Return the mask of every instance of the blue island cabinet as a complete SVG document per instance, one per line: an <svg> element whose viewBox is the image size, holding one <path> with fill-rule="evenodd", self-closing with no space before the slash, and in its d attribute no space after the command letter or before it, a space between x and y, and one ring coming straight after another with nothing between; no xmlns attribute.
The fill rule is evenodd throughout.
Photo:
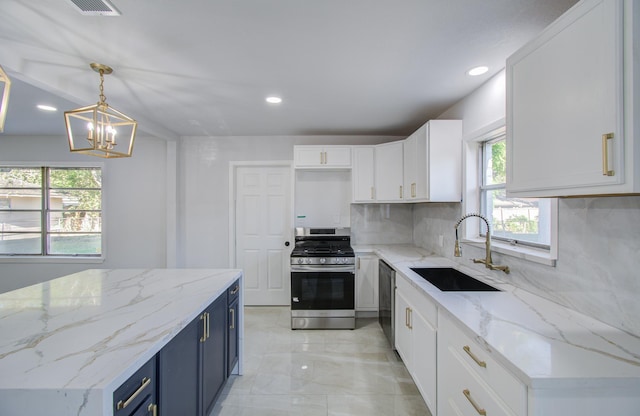
<svg viewBox="0 0 640 416"><path fill-rule="evenodd" d="M228 377L226 368L227 360L227 293L226 291L207 308L164 347L157 355L158 377L159 416L208 416Z"/></svg>

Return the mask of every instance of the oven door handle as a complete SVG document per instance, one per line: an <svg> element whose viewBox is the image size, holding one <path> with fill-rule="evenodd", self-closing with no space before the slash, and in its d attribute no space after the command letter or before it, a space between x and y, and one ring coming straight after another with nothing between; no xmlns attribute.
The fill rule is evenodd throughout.
<svg viewBox="0 0 640 416"><path fill-rule="evenodd" d="M311 265L291 265L291 272L316 272L325 273L346 272L350 272L355 274L355 269L354 265L349 265L345 266L339 265L336 266L332 265L319 266Z"/></svg>

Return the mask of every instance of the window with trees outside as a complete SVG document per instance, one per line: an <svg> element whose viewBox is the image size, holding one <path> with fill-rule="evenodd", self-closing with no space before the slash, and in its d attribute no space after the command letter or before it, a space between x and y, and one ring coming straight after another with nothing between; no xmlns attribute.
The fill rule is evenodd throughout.
<svg viewBox="0 0 640 416"><path fill-rule="evenodd" d="M98 167L48 167L0 166L0 256L67 256L98 257L102 255L102 169Z"/></svg>
<svg viewBox="0 0 640 416"><path fill-rule="evenodd" d="M551 207L550 200L538 198L507 198L506 193L506 146L504 132L481 144L481 161L480 200L481 214L487 218L492 226L492 239L503 240L512 244L525 245L546 249L550 248L551 220ZM485 233L484 224L481 224L481 236Z"/></svg>

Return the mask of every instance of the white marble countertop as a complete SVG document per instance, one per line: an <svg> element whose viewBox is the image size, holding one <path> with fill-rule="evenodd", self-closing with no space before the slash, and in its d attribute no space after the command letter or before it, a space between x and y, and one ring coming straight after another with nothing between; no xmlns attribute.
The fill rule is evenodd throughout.
<svg viewBox="0 0 640 416"><path fill-rule="evenodd" d="M85 271L6 293L0 295L0 414L4 416L45 414L60 415L112 415L112 395L114 390L150 359L182 329L242 275L240 270L182 269L152 269L108 270L102 269Z"/></svg>
<svg viewBox="0 0 640 416"><path fill-rule="evenodd" d="M353 246L356 252L373 252L407 278L416 289L424 293L439 305L440 311L445 311L457 321L465 332L485 347L500 362L531 388L547 389L566 388L596 388L601 387L635 389L640 397L640 338L491 277L455 263L448 259L431 255L422 249L408 245L382 245L378 246ZM412 267L453 267L501 290L501 292L442 292L410 269Z"/></svg>

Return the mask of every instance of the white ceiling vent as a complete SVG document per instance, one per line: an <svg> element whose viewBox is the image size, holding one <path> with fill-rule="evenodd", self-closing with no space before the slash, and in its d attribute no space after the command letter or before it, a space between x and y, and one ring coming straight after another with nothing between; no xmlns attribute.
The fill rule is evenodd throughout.
<svg viewBox="0 0 640 416"><path fill-rule="evenodd" d="M81 14L89 16L119 16L122 14L107 0L67 0L72 4L76 6L79 10Z"/></svg>

